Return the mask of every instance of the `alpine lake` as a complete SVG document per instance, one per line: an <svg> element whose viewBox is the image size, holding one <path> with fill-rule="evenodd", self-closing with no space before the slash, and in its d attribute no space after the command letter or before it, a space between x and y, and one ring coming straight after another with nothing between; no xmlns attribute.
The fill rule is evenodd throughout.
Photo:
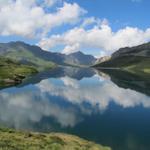
<svg viewBox="0 0 150 150"><path fill-rule="evenodd" d="M49 133L50 132L58 132L76 135L80 137L112 148L112 150L150 150L150 81L139 78L135 75L126 72L114 70L97 70L89 68L62 67L48 71L42 72L25 80L20 84L16 86L5 88L1 87L0 92L0 126L21 130L41 132Z"/></svg>

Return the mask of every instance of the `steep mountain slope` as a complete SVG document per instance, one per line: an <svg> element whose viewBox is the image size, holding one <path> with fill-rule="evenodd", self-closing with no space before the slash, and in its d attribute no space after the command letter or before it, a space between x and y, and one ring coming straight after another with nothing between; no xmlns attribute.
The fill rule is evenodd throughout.
<svg viewBox="0 0 150 150"><path fill-rule="evenodd" d="M129 48L131 47L128 47L122 48L112 54L112 59L115 58L123 56L139 56L148 57L149 56L150 58L150 42L148 43L147 43L137 46Z"/></svg>
<svg viewBox="0 0 150 150"><path fill-rule="evenodd" d="M30 64L39 67L40 69L44 67L48 68L48 67L50 68L55 66L55 64L64 65L69 65L67 64L76 65L93 65L96 60L93 56L89 55L84 55L83 53L79 52L68 55L63 54L59 53L54 53L47 51L42 50L40 47L27 44L23 42L11 42L9 43L0 43L0 55L3 56L5 55L6 57L15 59L25 64Z"/></svg>
<svg viewBox="0 0 150 150"><path fill-rule="evenodd" d="M129 47L119 49L119 50L112 54L111 59L109 60L95 65L95 67L115 68L121 68L129 71L135 73L133 72L140 73L150 73L150 43L146 43L138 46L129 48Z"/></svg>
<svg viewBox="0 0 150 150"><path fill-rule="evenodd" d="M38 68L38 70L43 70L48 68L52 68L56 65L54 63L48 60L42 58L42 55L44 58L42 51L39 47L35 46L31 46L22 42L12 42L8 43L1 43L0 46L0 55L9 58L16 60L22 63L23 64L28 64L34 66Z"/></svg>

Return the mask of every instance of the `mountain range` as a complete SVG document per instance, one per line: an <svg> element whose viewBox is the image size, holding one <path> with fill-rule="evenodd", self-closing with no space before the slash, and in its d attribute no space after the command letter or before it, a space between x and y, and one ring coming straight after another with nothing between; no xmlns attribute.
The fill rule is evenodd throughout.
<svg viewBox="0 0 150 150"><path fill-rule="evenodd" d="M39 69L37 70L41 70L44 68L52 68L56 65L63 65L80 66L89 66L94 64L96 60L96 58L91 55L86 55L79 51L68 55L60 53L56 53L48 51L46 51L37 46L33 45L30 45L23 42L17 41L18 42L0 43L0 56L4 56L18 61L23 64L27 64L35 66Z"/></svg>
<svg viewBox="0 0 150 150"><path fill-rule="evenodd" d="M149 79L150 69L150 42L148 43L133 47L128 47L122 48L112 54L111 57L103 57L97 60L94 56L90 55L86 55L83 53L79 51L68 55L54 52L46 51L37 46L33 45L30 45L23 42L17 41L18 42L0 43L0 62L1 60L0 67L0 78L1 82L8 81L5 83L9 83L11 82L15 83L19 81L20 82L21 81L20 77L24 76L24 79L29 73L29 75L36 72L39 72L56 68L59 66L63 66L86 67L92 67L92 66L97 69L117 69L125 71L136 74L137 75L141 78L144 76Z"/></svg>
<svg viewBox="0 0 150 150"><path fill-rule="evenodd" d="M0 88L12 86L21 83L23 79L36 73L41 73L39 72L47 71L53 69L53 71L58 68L60 68L57 66L66 66L85 67L93 65L96 61L96 57L95 59L92 55L86 55L79 51L71 54L66 55L61 53L56 53L44 50L39 47L34 45L30 45L23 42L17 41L18 42L0 43Z"/></svg>

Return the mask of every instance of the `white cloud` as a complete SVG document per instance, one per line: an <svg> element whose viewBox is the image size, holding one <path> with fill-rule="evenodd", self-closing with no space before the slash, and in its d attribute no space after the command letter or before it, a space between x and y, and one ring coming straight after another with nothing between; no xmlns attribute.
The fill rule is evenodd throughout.
<svg viewBox="0 0 150 150"><path fill-rule="evenodd" d="M92 17L87 17L89 18L84 18L83 23L82 22L81 27L85 27L90 25L93 24L100 24L101 22L102 21L98 18Z"/></svg>
<svg viewBox="0 0 150 150"><path fill-rule="evenodd" d="M62 52L62 53L66 54L73 53L79 50L80 48L80 44L78 43L71 45L66 45Z"/></svg>
<svg viewBox="0 0 150 150"><path fill-rule="evenodd" d="M62 52L67 54L81 50L81 51L85 51L86 49L90 49L99 50L98 55L104 55L109 54L118 49L122 47L130 46L134 46L146 42L150 40L150 28L144 30L134 27L126 27L114 32L109 24L108 19L101 19L93 17L88 17L83 19L81 16L87 12L76 3L72 3L62 2L62 0L41 0L39 3L39 0L0 0L0 35L3 36L17 35L18 36L32 38L36 38L40 39L39 44L44 50L49 50L59 45L63 46ZM53 28L61 26L65 24L75 24L77 25L76 28L73 28L61 34L54 35L48 36L48 34ZM52 9L54 11L50 11L52 6L59 3L59 8L56 7ZM77 24L81 19L82 23L78 26ZM131 0L134 1L140 1L138 0Z"/></svg>
<svg viewBox="0 0 150 150"><path fill-rule="evenodd" d="M67 23L70 24L77 22L80 18L80 15L84 14L85 10L81 8L78 4L74 3L72 4L64 2L63 6L57 9L55 12L51 13L47 13L43 7L43 4L39 5L38 5L36 0L30 0L32 1L24 0L18 0L14 1L12 0L8 0L6 1L0 1L0 34L3 35L17 35L25 37L33 37L39 34L44 35L48 32L53 28ZM49 1L45 1L44 3L51 3L51 4L57 0L53 0Z"/></svg>
<svg viewBox="0 0 150 150"><path fill-rule="evenodd" d="M100 27L102 25L109 25L109 21L105 18L103 19L92 17L87 17L89 18L84 18L82 24L80 26L81 28L85 28L92 25L95 26Z"/></svg>
<svg viewBox="0 0 150 150"><path fill-rule="evenodd" d="M72 29L68 31L63 34L53 35L48 38L45 38L40 41L39 45L44 49L50 49L57 45L63 45L65 46L63 52L67 53L71 53L79 50L86 49L86 47L95 48L99 49L100 51L102 50L106 53L110 53L122 47L130 46L134 46L140 44L141 44L150 40L150 28L146 29L147 30L142 30L138 28L130 27L126 27L115 32L113 32L111 27L109 26L107 21L105 19L101 24L100 26L95 26L91 29L87 30L81 27L77 27ZM91 18L92 19L84 23L84 25L95 21Z"/></svg>
<svg viewBox="0 0 150 150"><path fill-rule="evenodd" d="M46 7L50 7L59 2L62 2L62 0L44 0L44 2L43 6Z"/></svg>

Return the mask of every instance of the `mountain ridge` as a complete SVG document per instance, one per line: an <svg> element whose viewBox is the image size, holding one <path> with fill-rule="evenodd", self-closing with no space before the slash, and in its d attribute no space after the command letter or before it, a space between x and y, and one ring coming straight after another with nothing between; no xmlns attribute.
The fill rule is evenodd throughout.
<svg viewBox="0 0 150 150"><path fill-rule="evenodd" d="M35 57L41 59L37 61L43 61L43 60L47 62L47 61L53 63L60 65L74 65L89 66L95 63L96 59L95 57L91 55L87 55L79 51L74 53L68 54L68 55L56 52L45 51L38 46L34 45L31 45L21 41L15 41L17 42L1 43L0 44L0 55L5 55L6 57L10 57L18 60L19 61L26 62L27 64L28 60L31 64L37 63L37 62L35 59L33 62L32 58L36 59L35 58ZM39 63L38 65L40 65Z"/></svg>
<svg viewBox="0 0 150 150"><path fill-rule="evenodd" d="M122 48L112 54L110 59L108 60L94 65L94 67L99 69L103 68L108 69L114 68L112 69L120 69L124 70L137 74L142 75L146 74L150 74L150 42L147 43L132 47L128 47Z"/></svg>
<svg viewBox="0 0 150 150"><path fill-rule="evenodd" d="M112 54L112 58L115 58L119 56L131 55L134 56L139 56L148 57L146 56L150 57L150 42L146 43L136 46L132 47L127 47L121 48L117 51Z"/></svg>

